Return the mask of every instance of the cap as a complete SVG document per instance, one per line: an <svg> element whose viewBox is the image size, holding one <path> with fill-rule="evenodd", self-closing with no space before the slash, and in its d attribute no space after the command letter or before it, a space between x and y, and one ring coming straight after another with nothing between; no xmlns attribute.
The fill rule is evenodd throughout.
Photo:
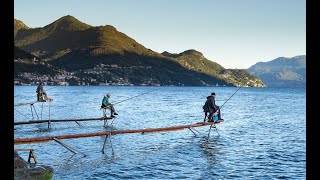
<svg viewBox="0 0 320 180"><path fill-rule="evenodd" d="M211 95L216 95L215 92L212 92Z"/></svg>

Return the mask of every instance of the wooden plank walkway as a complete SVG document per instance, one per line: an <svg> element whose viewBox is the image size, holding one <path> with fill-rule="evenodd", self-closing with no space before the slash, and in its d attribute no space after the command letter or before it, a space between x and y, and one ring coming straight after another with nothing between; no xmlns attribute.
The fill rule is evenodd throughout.
<svg viewBox="0 0 320 180"><path fill-rule="evenodd" d="M39 102L40 101L34 101L36 102L23 103L17 104L13 106L19 106L32 105Z"/></svg>
<svg viewBox="0 0 320 180"><path fill-rule="evenodd" d="M29 124L46 123L51 122L49 123L56 122L73 122L78 121L76 122L84 121L88 121L105 120L110 120L114 118L108 117L102 117L100 118L94 118L78 119L69 119L53 120L55 119L49 120L33 120L21 122L14 122L14 125L20 125Z"/></svg>
<svg viewBox="0 0 320 180"><path fill-rule="evenodd" d="M174 126L170 127L158 128L142 129L130 130L119 130L115 131L97 132L93 133L77 134L70 135L50 136L43 137L29 138L18 138L14 140L14 144L22 144L37 143L41 143L48 142L55 139L62 139L81 138L97 136L114 135L118 134L139 133L148 133L163 132L181 130L188 128L198 127L203 126L211 125L214 123L210 122L199 122L199 123L188 125ZM219 119L215 124L220 123Z"/></svg>

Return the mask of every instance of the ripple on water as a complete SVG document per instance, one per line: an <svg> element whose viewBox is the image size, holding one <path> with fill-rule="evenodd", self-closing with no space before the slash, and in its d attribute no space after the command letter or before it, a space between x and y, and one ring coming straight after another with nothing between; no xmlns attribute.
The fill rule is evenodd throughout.
<svg viewBox="0 0 320 180"><path fill-rule="evenodd" d="M113 155L108 143L104 154L101 153L104 137L96 137L62 140L65 143L86 154L84 159L80 153L75 155L55 142L37 144L15 145L15 148L34 148L39 164L52 166L55 170L53 179L306 179L306 164L305 97L305 89L277 88L243 88L227 103L223 106L222 115L225 121L217 125L220 137L213 128L208 139L208 127L199 127L196 138L189 129L165 133L116 135L111 138L115 154ZM51 119L101 117L100 105L102 98L107 91L112 93L112 102L119 102L128 98L159 88L155 93L150 93L119 103L115 107L119 115L115 121L113 130L152 128L196 123L203 121L202 107L207 95L214 91L218 94L216 104L220 105L225 101L218 101L227 99L238 88L200 87L123 87L101 86L95 87L56 87L48 92L54 100L51 105ZM15 138L75 134L105 131L102 121L82 122L83 127L79 127L76 123L52 123L52 129L47 131L47 124L16 126L14 133ZM35 96L26 96L34 92L35 86L15 86L14 96L15 104L33 101ZM14 107L31 119L32 115L28 106ZM15 111L15 122L26 121L26 117ZM48 106L45 106L43 117L48 118L47 114ZM35 104L36 109L40 110L42 104ZM28 157L27 153L22 153L22 157Z"/></svg>

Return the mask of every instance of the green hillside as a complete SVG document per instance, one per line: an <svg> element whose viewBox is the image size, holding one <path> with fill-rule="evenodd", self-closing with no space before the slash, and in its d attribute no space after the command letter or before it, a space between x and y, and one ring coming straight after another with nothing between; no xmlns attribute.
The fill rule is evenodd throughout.
<svg viewBox="0 0 320 180"><path fill-rule="evenodd" d="M176 57L171 57L167 54L161 54L148 49L134 40L110 25L94 27L81 22L72 16L65 16L42 28L27 29L23 28L18 31L15 37L15 45L24 50L30 52L47 61L54 66L74 72L81 72L87 70L99 69L100 76L89 74L93 77L102 81L113 79L114 80L123 78L131 82L148 82L157 83L163 85L186 85L207 86L218 85L223 86L246 85L233 76L232 70L226 71L223 67L218 64L208 60L195 51L187 51ZM247 73L249 79L257 83L251 86L263 86L263 83L256 81L256 78ZM112 66L117 68L97 68L101 65Z"/></svg>
<svg viewBox="0 0 320 180"><path fill-rule="evenodd" d="M14 59L20 59L18 58L23 59L33 59L35 56L15 46L14 47Z"/></svg>
<svg viewBox="0 0 320 180"><path fill-rule="evenodd" d="M202 53L195 50L188 50L178 54L173 54L166 51L162 53L164 55L168 57L172 57L174 59L182 65L190 70L191 70L204 73L213 76L222 81L225 81L231 84L239 86L246 86L246 85L254 87L255 86L263 86L263 82L257 77L251 74L245 70L231 69L226 69L224 68L220 65L216 63L205 58Z"/></svg>

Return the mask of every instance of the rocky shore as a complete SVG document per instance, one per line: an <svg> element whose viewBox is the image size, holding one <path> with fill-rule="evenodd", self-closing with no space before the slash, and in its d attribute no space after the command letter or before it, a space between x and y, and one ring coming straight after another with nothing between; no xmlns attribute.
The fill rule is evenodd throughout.
<svg viewBox="0 0 320 180"><path fill-rule="evenodd" d="M48 166L40 166L30 167L30 164L20 157L17 151L14 151L14 179L20 180L34 180L36 179L47 180L51 179L53 172L54 171L52 167Z"/></svg>

